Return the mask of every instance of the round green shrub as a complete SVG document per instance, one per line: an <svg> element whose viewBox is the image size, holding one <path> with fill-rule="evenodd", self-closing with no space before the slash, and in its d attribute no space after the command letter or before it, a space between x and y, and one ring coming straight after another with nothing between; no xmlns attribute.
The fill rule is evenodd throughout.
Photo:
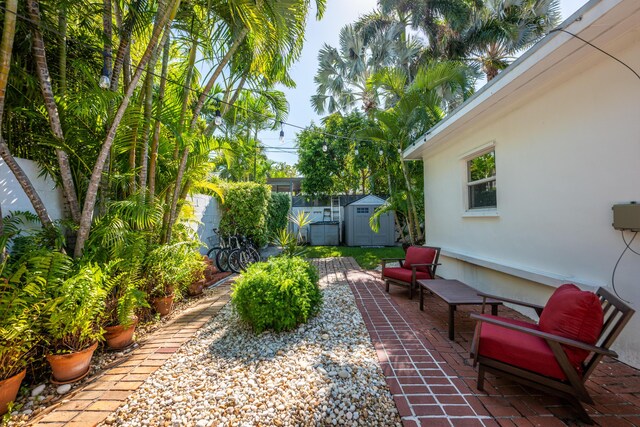
<svg viewBox="0 0 640 427"><path fill-rule="evenodd" d="M247 270L236 282L233 287L232 302L241 319L252 325L255 331L259 333L267 329L278 331L289 330L306 321L318 312L322 302L322 296L318 284L318 274L314 266L299 257L276 257L265 262L252 264Z"/></svg>

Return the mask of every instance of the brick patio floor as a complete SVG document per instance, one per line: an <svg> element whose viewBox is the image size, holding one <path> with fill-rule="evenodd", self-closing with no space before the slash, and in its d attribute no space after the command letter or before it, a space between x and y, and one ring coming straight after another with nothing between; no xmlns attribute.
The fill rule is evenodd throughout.
<svg viewBox="0 0 640 427"><path fill-rule="evenodd" d="M388 383L405 426L543 426L583 425L577 421L572 408L560 399L488 374L485 383L485 393L475 389L476 373L468 353L475 323L468 315L472 312L479 312L479 307L460 306L456 314L454 342L448 339L448 306L435 296L425 296L425 311L419 311L419 299L408 300L408 289L391 285L390 293L386 293L378 272L361 271L353 259L343 259L345 273L371 336ZM606 359L591 376L586 385L595 402L593 406L585 406L596 424L603 426L629 426L640 425L640 371L614 360ZM499 315L526 320L524 316L506 307L500 307Z"/></svg>
<svg viewBox="0 0 640 427"><path fill-rule="evenodd" d="M102 375L71 395L60 405L49 408L48 412L37 417L31 424L40 427L81 427L94 426L104 420L123 403L136 389L186 342L226 304L230 297L230 285L226 283L215 288L211 295L185 311L160 329L146 337L137 349L131 352L130 356L117 366L104 371Z"/></svg>

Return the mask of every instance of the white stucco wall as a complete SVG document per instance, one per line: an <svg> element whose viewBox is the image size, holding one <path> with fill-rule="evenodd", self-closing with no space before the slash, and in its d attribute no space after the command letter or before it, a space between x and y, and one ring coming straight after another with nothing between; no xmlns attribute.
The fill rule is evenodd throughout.
<svg viewBox="0 0 640 427"><path fill-rule="evenodd" d="M194 215L198 222L193 225L200 238L202 245L200 252L205 255L212 242L210 238L211 237L215 236L213 229L219 227L221 216L218 200L211 196L198 194L196 195L190 196L189 200L193 207L194 211ZM213 242L217 242L217 235L213 241Z"/></svg>
<svg viewBox="0 0 640 427"><path fill-rule="evenodd" d="M427 244L443 247L442 265L438 273L446 278L459 279L482 290L544 303L556 285L565 282L577 282L585 288L611 285L612 270L624 247L620 232L612 228L612 204L640 201L640 81L618 63L597 52L568 70L535 81L536 90L518 98L511 97L491 113L424 155ZM463 215L466 186L464 155L492 141L495 145L497 177L498 217L467 217ZM637 311L640 307L640 257L628 252L619 264L615 279L617 290ZM623 361L640 367L640 314L636 314L614 346ZM635 32L607 48L615 55L640 70L640 32ZM640 252L640 236L632 246ZM627 241L634 235L626 232Z"/></svg>
<svg viewBox="0 0 640 427"><path fill-rule="evenodd" d="M16 158L16 161L24 171L31 181L36 191L42 200L52 220L62 219L64 216L64 200L61 190L57 189L54 181L48 177L41 177L39 167L34 161L18 158ZM0 158L0 203L3 215L8 215L10 211L27 211L35 213L31 203L13 174L4 161Z"/></svg>

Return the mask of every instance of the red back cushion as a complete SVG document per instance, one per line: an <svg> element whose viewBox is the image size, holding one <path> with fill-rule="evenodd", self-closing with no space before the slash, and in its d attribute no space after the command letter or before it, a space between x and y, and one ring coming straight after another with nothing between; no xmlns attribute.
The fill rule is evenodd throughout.
<svg viewBox="0 0 640 427"><path fill-rule="evenodd" d="M594 346L601 332L603 325L603 311L599 298L595 293L581 290L573 284L565 284L557 289L546 304L539 321L539 329L545 332L584 342ZM568 346L564 346L565 351L573 366L580 372L582 362L588 357L588 351Z"/></svg>
<svg viewBox="0 0 640 427"><path fill-rule="evenodd" d="M436 255L436 250L432 248L423 247L415 246L410 246L407 250L403 268L411 270L413 264L429 264L433 263ZM415 270L423 272L429 272L428 267L424 266L420 266Z"/></svg>

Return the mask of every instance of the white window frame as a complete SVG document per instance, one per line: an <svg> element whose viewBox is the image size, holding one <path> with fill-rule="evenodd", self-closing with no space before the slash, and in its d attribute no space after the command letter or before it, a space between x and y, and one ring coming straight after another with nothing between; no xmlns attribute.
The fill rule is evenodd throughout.
<svg viewBox="0 0 640 427"><path fill-rule="evenodd" d="M490 142L482 145L460 156L462 173L462 204L463 208L462 217L497 217L499 216L497 207L476 208L471 208L469 204L469 189L471 186L493 181L497 183L498 177L497 165L496 168L496 174L492 177L470 182L468 180L469 175L468 166L469 161L493 151L495 156L496 145L494 140Z"/></svg>

